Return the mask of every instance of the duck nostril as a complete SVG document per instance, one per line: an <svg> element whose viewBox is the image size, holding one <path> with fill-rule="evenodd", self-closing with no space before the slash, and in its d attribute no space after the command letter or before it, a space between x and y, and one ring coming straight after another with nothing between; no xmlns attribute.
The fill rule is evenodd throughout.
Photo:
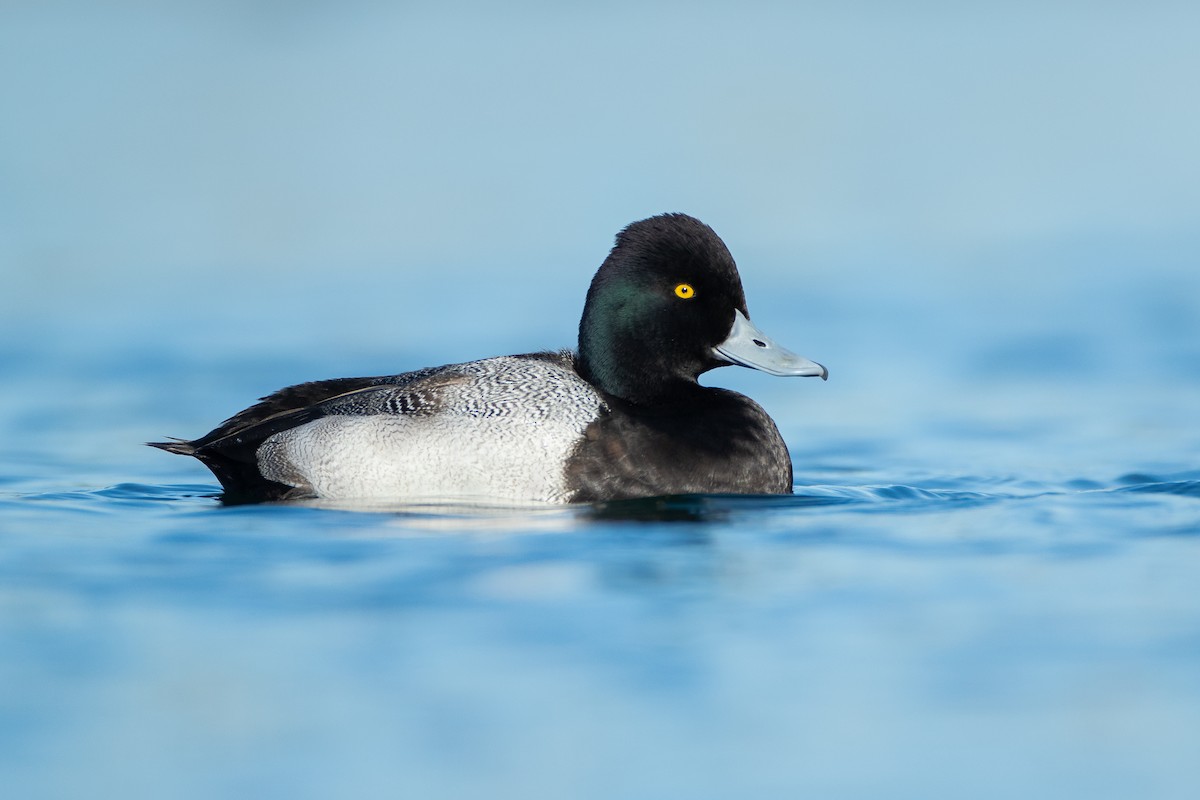
<svg viewBox="0 0 1200 800"><path fill-rule="evenodd" d="M757 346L761 348L766 348L767 344L763 341L758 339L752 339L753 343Z"/></svg>

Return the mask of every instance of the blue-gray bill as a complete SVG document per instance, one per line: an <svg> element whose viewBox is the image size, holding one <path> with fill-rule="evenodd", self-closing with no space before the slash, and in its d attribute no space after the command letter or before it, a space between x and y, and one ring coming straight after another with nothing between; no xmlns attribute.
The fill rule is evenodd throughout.
<svg viewBox="0 0 1200 800"><path fill-rule="evenodd" d="M828 371L824 366L794 353L780 346L754 326L741 311L735 309L735 317L729 336L713 349L714 356L722 361L755 369L777 376L798 376L828 378Z"/></svg>

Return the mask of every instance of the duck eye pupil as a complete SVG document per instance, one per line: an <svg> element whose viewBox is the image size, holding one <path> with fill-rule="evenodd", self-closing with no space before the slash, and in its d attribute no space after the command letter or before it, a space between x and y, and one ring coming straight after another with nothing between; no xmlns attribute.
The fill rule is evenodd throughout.
<svg viewBox="0 0 1200 800"><path fill-rule="evenodd" d="M694 288L690 284L684 283L680 283L675 288L674 292L679 298L688 299L694 296L695 292Z"/></svg>

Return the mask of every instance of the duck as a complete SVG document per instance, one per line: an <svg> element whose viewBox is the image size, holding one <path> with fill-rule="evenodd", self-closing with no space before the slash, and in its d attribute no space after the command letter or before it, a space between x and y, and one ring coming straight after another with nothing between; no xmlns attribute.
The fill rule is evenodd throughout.
<svg viewBox="0 0 1200 800"><path fill-rule="evenodd" d="M772 375L828 378L828 369L777 344L751 322L738 269L728 248L712 228L690 215L669 212L632 223L620 231L589 286L578 330L578 349L495 357L384 376L319 380L286 387L240 411L200 438L149 442L152 447L198 459L220 482L226 504L317 499L340 501L502 501L522 503L591 503L672 495L792 493L793 469L790 453L774 421L758 403L735 391L701 385L697 377L720 366L739 365Z"/></svg>

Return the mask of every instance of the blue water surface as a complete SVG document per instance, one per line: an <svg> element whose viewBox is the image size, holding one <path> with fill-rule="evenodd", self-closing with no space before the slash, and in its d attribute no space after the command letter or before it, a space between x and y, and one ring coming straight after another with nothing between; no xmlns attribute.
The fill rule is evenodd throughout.
<svg viewBox="0 0 1200 800"><path fill-rule="evenodd" d="M797 460L794 497L695 497L536 510L420 507L354 510L293 505L221 507L215 482L199 465L140 446L165 431L190 436L274 385L338 372L335 353L303 358L192 347L174 336L76 324L79 355L58 349L53 336L6 339L0 508L0 764L16 796L340 796L395 792L408 796L726 797L808 793L830 796L1185 796L1197 786L1196 734L1200 712L1200 470L1195 468L1197 379L1110 378L1104 364L1063 380L1035 349L1003 356L1023 365L991 381L975 376L879 391L907 410L884 414L870 386L839 390L838 360L829 383L784 381L726 370L712 379L743 378L778 418ZM842 371L887 374L886 364L868 361ZM423 363L379 356L374 371Z"/></svg>
<svg viewBox="0 0 1200 800"><path fill-rule="evenodd" d="M1182 5L913 7L648 4L569 12L543 3L496 12L468 4L388 9L369 4L179 4L162 11L67 2L7 11L0 33L0 278L0 792L5 797L826 798L1192 798L1200 796L1200 324L1200 118L1193 104L1196 12ZM165 436L195 437L270 390L310 379L395 372L497 354L571 346L588 281L621 224L667 209L692 212L714 225L739 260L754 321L782 344L829 366L829 382L786 380L729 367L703 379L755 396L777 421L795 460L794 496L681 497L570 508L222 506L215 480L197 463L142 446Z"/></svg>

